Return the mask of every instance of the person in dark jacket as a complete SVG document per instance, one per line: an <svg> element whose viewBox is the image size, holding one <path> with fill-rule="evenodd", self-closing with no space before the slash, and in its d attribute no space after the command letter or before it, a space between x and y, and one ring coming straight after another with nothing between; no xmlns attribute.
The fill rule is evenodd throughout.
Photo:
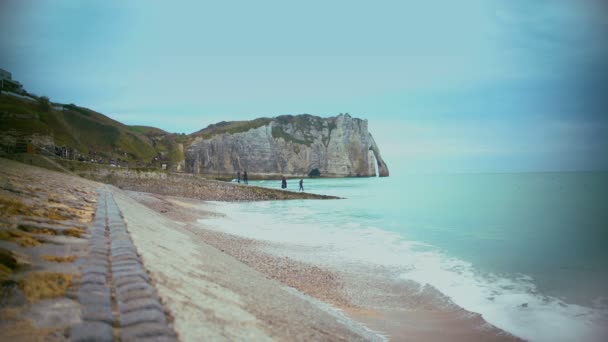
<svg viewBox="0 0 608 342"><path fill-rule="evenodd" d="M241 179L241 173L239 170L237 173L237 183L240 183Z"/></svg>
<svg viewBox="0 0 608 342"><path fill-rule="evenodd" d="M282 182L281 187L282 189L286 189L287 187L287 181L285 176L282 177Z"/></svg>
<svg viewBox="0 0 608 342"><path fill-rule="evenodd" d="M244 184L248 184L248 178L247 171L244 171L243 176L243 178Z"/></svg>
<svg viewBox="0 0 608 342"><path fill-rule="evenodd" d="M302 192L304 191L303 183L303 179L304 178L300 179L299 184L299 191L303 191Z"/></svg>

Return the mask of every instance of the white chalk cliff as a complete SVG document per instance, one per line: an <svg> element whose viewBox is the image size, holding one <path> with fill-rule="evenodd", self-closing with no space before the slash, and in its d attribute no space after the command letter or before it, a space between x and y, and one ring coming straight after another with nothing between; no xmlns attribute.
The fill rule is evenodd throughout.
<svg viewBox="0 0 608 342"><path fill-rule="evenodd" d="M194 138L186 150L185 157L186 171L197 174L234 175L238 171L247 171L250 176L299 176L318 175L322 177L375 176L385 177L389 175L388 167L380 155L380 151L368 129L367 120L353 118L347 114L326 118L305 114L296 116L286 115L273 118L262 118L250 121L232 122L223 122L213 125L193 134Z"/></svg>

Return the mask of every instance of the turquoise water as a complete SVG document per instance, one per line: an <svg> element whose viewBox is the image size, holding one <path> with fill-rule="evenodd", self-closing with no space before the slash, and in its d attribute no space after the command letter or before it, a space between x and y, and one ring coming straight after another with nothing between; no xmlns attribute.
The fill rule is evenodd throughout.
<svg viewBox="0 0 608 342"><path fill-rule="evenodd" d="M306 191L339 196L347 199L332 201L285 201L220 205L229 216L211 223L225 231L271 241L328 247L318 256L324 261L336 259L398 267L399 277L434 286L464 308L481 314L490 322L521 337L534 340L601 340L606 337L608 324L608 173L518 173L502 174L406 175L401 177L332 179L304 179ZM280 181L249 182L261 186L280 188ZM289 190L297 190L297 180L289 180Z"/></svg>

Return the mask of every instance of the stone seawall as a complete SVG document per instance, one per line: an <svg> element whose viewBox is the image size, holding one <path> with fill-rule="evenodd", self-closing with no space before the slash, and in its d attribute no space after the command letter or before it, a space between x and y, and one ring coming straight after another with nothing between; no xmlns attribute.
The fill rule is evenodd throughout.
<svg viewBox="0 0 608 342"><path fill-rule="evenodd" d="M94 221L90 228L89 255L84 262L78 297L82 305L82 315L83 321L73 326L70 331L70 341L116 341L115 335L120 335L122 341L138 341L151 340L173 342L177 341L175 332L169 324L170 313L165 311L155 288L132 241L120 211L110 192L105 189L99 189L99 199ZM117 308L113 313L112 307Z"/></svg>

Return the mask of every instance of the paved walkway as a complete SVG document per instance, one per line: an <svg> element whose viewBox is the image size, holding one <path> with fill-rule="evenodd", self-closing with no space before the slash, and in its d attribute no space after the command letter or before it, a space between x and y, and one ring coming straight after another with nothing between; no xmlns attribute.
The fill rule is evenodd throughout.
<svg viewBox="0 0 608 342"><path fill-rule="evenodd" d="M177 341L176 334L167 323L167 316L157 294L156 290L152 284L126 228L122 215L111 193L101 188L94 222L90 229L91 237L89 242L90 254L84 263L78 299L82 306L82 322L72 327L69 338L73 341L155 341Z"/></svg>

